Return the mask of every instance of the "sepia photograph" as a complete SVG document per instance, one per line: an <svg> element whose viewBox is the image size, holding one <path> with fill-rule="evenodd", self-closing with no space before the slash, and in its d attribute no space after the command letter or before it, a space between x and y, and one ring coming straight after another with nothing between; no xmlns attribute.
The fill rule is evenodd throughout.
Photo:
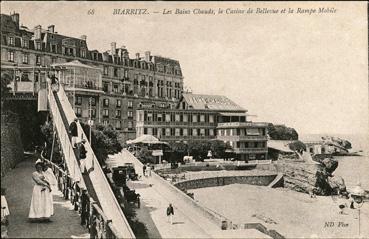
<svg viewBox="0 0 369 239"><path fill-rule="evenodd" d="M198 1L1 1L1 238L273 238L369 238L369 139L368 2L346 2Z"/></svg>

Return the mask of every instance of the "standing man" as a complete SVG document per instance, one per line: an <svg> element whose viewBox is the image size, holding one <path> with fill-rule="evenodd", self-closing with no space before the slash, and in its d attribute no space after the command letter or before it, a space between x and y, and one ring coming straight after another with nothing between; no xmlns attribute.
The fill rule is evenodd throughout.
<svg viewBox="0 0 369 239"><path fill-rule="evenodd" d="M84 144L86 143L86 139L82 139L81 143L79 147L80 155L79 153L80 166L82 174L85 172L85 163L87 162L85 162L87 150L85 148Z"/></svg>
<svg viewBox="0 0 369 239"><path fill-rule="evenodd" d="M143 165L143 176L146 176L145 171L146 173L146 165Z"/></svg>
<svg viewBox="0 0 369 239"><path fill-rule="evenodd" d="M77 126L78 118L75 118L73 122L72 121L69 127L69 133L71 134L72 138L72 147L75 148L77 147L77 143L78 131Z"/></svg>
<svg viewBox="0 0 369 239"><path fill-rule="evenodd" d="M173 220L174 210L172 204L170 203L167 209L167 219L168 223L170 219L171 224L173 224Z"/></svg>

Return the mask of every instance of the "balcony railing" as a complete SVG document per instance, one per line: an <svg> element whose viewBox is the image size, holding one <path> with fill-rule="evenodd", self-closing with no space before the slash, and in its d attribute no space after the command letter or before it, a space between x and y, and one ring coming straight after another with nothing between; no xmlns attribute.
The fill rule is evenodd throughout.
<svg viewBox="0 0 369 239"><path fill-rule="evenodd" d="M266 153L268 152L267 148L234 148L234 153Z"/></svg>
<svg viewBox="0 0 369 239"><path fill-rule="evenodd" d="M223 123L218 123L218 128L229 128L246 127L267 127L268 123L264 122L227 122Z"/></svg>
<svg viewBox="0 0 369 239"><path fill-rule="evenodd" d="M217 138L221 140L228 141L265 141L267 140L267 136L265 135L254 136L248 135L231 135L233 136L227 135L228 136L222 135L218 135Z"/></svg>

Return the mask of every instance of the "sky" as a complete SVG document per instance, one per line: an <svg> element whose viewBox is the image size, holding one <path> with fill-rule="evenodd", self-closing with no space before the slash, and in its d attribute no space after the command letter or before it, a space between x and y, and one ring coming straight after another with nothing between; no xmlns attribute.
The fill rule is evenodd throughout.
<svg viewBox="0 0 369 239"><path fill-rule="evenodd" d="M132 59L137 51L142 54L148 50L154 55L159 55L176 59L180 62L184 78L184 85L195 93L225 95L244 108L251 114L250 120L283 124L294 128L301 134L317 133L338 134L362 134L368 132L368 45L367 8L366 3L350 2L339 3L327 2L310 3L294 2L283 3L265 2L212 2L139 2L1 2L1 12L7 14L14 11L20 13L20 22L30 28L40 24L44 28L54 23L56 32L64 35L77 37L87 35L88 49L109 50L111 41L117 42L117 46L126 46ZM204 9L212 9L217 13L219 9L254 9L254 14L215 14L199 15L192 12L195 8ZM146 8L149 14L141 15L112 15L115 8L124 9ZM192 14L183 15L162 13L178 9L189 10ZM278 9L278 14L256 13L257 8L269 10ZM329 8L336 13L317 13L320 7ZM283 8L295 10L292 14L279 13ZM297 8L304 9L304 13L297 13ZM89 16L88 11L93 9L95 14Z"/></svg>

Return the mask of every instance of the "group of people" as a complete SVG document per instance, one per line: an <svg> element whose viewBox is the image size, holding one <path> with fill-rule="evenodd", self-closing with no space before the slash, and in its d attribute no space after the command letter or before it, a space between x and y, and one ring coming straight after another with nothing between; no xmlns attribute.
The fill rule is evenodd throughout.
<svg viewBox="0 0 369 239"><path fill-rule="evenodd" d="M86 139L82 139L80 142L76 142L78 141L78 128L77 126L78 118L75 118L71 123L69 126L69 132L71 136L71 141L73 149L74 149L78 152L76 153L77 157L78 161L79 159L80 166L82 173L84 173L86 168L86 164L85 160L87 156L87 151L84 145L87 142Z"/></svg>
<svg viewBox="0 0 369 239"><path fill-rule="evenodd" d="M148 177L147 176L151 177L151 171L152 171L154 166L152 166L149 164L145 165L143 165L143 176L144 176Z"/></svg>
<svg viewBox="0 0 369 239"><path fill-rule="evenodd" d="M53 192L57 191L57 180L52 170L47 163L38 158L35 164L36 171L32 175L32 179L34 183L30 208L29 214L28 218L32 221L39 222L46 221L50 221L51 216L54 214L53 201Z"/></svg>

